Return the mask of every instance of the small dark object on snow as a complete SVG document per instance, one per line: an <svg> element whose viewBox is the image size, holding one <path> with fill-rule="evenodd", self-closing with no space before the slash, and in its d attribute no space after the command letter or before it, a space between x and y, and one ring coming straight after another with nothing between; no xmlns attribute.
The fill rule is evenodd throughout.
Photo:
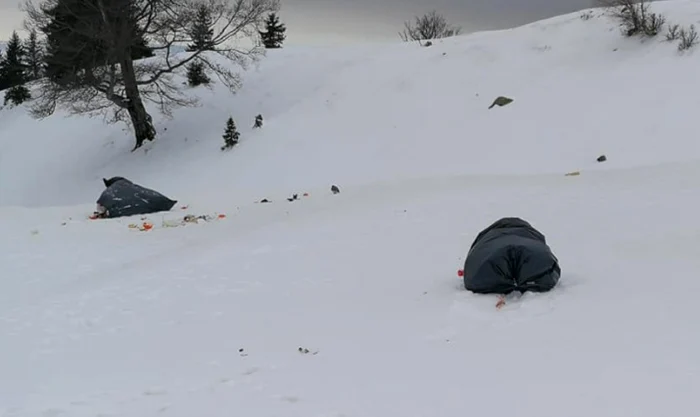
<svg viewBox="0 0 700 417"><path fill-rule="evenodd" d="M339 188L335 185L332 185L331 190L333 194L338 194L340 192Z"/></svg>
<svg viewBox="0 0 700 417"><path fill-rule="evenodd" d="M427 41L424 45L425 47L429 47L433 45L432 41Z"/></svg>
<svg viewBox="0 0 700 417"><path fill-rule="evenodd" d="M307 348L301 347L298 348L299 353L303 354L307 354L316 355L320 352L317 350L312 351Z"/></svg>
<svg viewBox="0 0 700 417"><path fill-rule="evenodd" d="M490 109L496 106L502 107L509 104L514 101L512 99L504 96L500 96L496 98L492 104L488 109Z"/></svg>
<svg viewBox="0 0 700 417"><path fill-rule="evenodd" d="M602 155L597 158L597 162L605 162L607 159L608 158L604 155Z"/></svg>
<svg viewBox="0 0 700 417"><path fill-rule="evenodd" d="M292 194L294 195L290 198L288 198L286 199L290 202L292 202L298 199L298 194Z"/></svg>
<svg viewBox="0 0 700 417"><path fill-rule="evenodd" d="M261 128L263 124L263 116L260 114L256 116L255 121L253 128Z"/></svg>
<svg viewBox="0 0 700 417"><path fill-rule="evenodd" d="M545 236L534 228L526 221L516 217L499 219L478 234L470 249L464 264L463 277L465 288L475 293L483 293L508 294L514 291L546 292L554 288L560 279L561 271L558 260L546 243Z"/></svg>
<svg viewBox="0 0 700 417"><path fill-rule="evenodd" d="M265 198L266 199L263 199L259 202L262 203L270 203L270 202L269 200Z"/></svg>
<svg viewBox="0 0 700 417"><path fill-rule="evenodd" d="M176 200L172 200L155 191L136 184L123 177L113 177L109 179L103 179L103 182L107 188L103 192L97 201L98 206L102 212L96 213L97 217L106 218L112 218L153 213L157 212L168 211L178 202Z"/></svg>

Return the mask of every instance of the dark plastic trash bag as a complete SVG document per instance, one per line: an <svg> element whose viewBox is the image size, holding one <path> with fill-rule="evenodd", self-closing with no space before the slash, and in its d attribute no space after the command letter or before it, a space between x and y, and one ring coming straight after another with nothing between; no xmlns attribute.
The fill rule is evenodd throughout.
<svg viewBox="0 0 700 417"><path fill-rule="evenodd" d="M516 291L546 292L555 287L559 280L561 271L558 260L547 245L545 236L524 220L517 218L502 218L479 233L472 245L465 261L463 276L465 289L477 293L487 293L506 294Z"/></svg>
<svg viewBox="0 0 700 417"><path fill-rule="evenodd" d="M99 214L99 217L112 218L153 213L164 211L168 211L178 202L168 198L161 194L155 191L133 183L122 177L115 177L108 179L103 179L106 188L97 201Z"/></svg>

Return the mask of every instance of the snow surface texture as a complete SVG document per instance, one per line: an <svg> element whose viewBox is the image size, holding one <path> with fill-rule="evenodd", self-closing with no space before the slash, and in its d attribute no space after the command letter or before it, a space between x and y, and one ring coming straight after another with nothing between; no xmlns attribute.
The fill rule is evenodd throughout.
<svg viewBox="0 0 700 417"><path fill-rule="evenodd" d="M700 141L694 138L698 52L679 55L672 43L622 38L615 24L601 17L583 21L576 13L507 31L482 33L440 41L428 49L409 44L343 48L290 48L270 53L259 69L245 74L246 87L235 97L201 88L202 108L179 111L174 120L160 120L158 141L133 154L128 134L97 119L52 117L42 122L31 121L21 108L0 111L0 416L300 416L451 416L598 417L684 415L695 408L700 376L700 339L696 334L700 227L694 224L700 187ZM561 283L553 292L512 298L498 311L495 297L468 294L456 274L476 233L501 216L520 216L544 233L564 269ZM106 176L121 175L177 199L190 208L146 217L155 227L146 233L126 227L141 218L87 221ZM653 4L672 21L686 25L700 19L698 2ZM242 129L241 143L228 153L219 151L225 119L231 113ZM164 226L184 215L220 212L227 218L172 228ZM515 98L509 106L486 110L499 94ZM250 130L257 113L266 116L263 129ZM330 184L339 184L342 193L331 195ZM604 152L609 161L599 164L594 160ZM272 204L253 203L267 196ZM284 199L299 192L298 202Z"/></svg>

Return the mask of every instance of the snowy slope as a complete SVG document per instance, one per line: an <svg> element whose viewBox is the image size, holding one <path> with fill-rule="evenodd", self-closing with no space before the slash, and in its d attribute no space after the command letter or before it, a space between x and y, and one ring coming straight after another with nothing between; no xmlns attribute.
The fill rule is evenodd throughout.
<svg viewBox="0 0 700 417"><path fill-rule="evenodd" d="M343 48L292 48L276 51L246 76L244 89L235 97L203 89L203 107L180 111L173 120L159 120L159 141L132 155L127 134L93 119L54 117L34 123L19 109L0 110L0 412L0 416L292 416L450 416L597 417L685 415L694 410L698 388L700 340L692 330L700 311L697 305L700 227L693 225L700 188L700 143L694 138L695 76L700 65L696 51L679 57L673 44L622 39L613 23L601 18L584 21L573 14L506 31L481 33L438 42L429 49L406 44ZM499 311L494 297L465 293L456 274L476 233L500 216L523 216L546 235L565 272L560 286L550 293L513 298ZM167 193L189 208L145 217L156 227L143 233L127 226L144 220L85 221L107 175L123 175ZM699 2L655 3L673 21L686 24L700 20ZM226 115L233 114L243 131L240 146L227 154L218 151ZM187 214L227 214L223 219L171 228L164 222ZM486 110L498 94L516 99L508 107ZM249 128L257 112L267 117L263 130ZM294 192L310 194L291 204L283 199ZM327 191L333 182L342 188L338 196ZM601 165L594 159L603 152L609 159ZM252 203L267 196L272 204ZM563 176L580 168L581 176Z"/></svg>
<svg viewBox="0 0 700 417"><path fill-rule="evenodd" d="M683 122L696 100L687 90L697 68L695 55L679 57L674 45L659 41L644 44L620 37L618 29L605 19L582 20L577 13L511 30L483 33L441 41L431 48L397 44L335 48L323 47L291 48L270 52L257 71L246 73L245 86L235 98L220 89L196 91L203 97L201 108L178 111L173 119L158 122L159 142L135 155L128 152L133 143L122 125L104 127L100 119L64 119L60 114L36 124L21 109L0 112L2 156L21 153L27 144L11 138L32 138L32 147L49 148L50 152L23 154L22 158L3 157L0 172L0 205L59 205L93 202L102 176L125 175L167 190L184 200L210 199L212 190L222 190L236 202L238 197L259 198L269 193L285 193L296 187L326 187L328 183L359 184L413 177L473 174L548 174L588 167L602 151L611 156L605 170L695 159L700 153L700 142L688 140ZM242 131L242 144L234 154L218 152L227 116L233 115ZM669 19L684 25L698 19L695 2L677 8L661 3ZM486 110L498 95L508 95L516 100L507 108ZM261 112L266 120L265 130L252 131L253 118ZM632 103L655 117L636 111L622 111ZM19 183L13 179L20 173L26 179ZM204 180L208 187L190 187Z"/></svg>

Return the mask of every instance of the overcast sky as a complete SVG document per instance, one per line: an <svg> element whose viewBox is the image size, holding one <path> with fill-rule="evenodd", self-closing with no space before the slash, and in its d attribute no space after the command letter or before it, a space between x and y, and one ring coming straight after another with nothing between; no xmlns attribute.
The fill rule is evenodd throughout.
<svg viewBox="0 0 700 417"><path fill-rule="evenodd" d="M592 0L283 0L279 18L288 26L287 44L343 42L399 39L397 34L403 27L403 21L412 19L416 15L435 9L446 16L450 23L462 26L464 32L512 27L540 19L591 7ZM13 29L21 29L23 14L19 9L19 0L0 0L0 40L6 40Z"/></svg>

